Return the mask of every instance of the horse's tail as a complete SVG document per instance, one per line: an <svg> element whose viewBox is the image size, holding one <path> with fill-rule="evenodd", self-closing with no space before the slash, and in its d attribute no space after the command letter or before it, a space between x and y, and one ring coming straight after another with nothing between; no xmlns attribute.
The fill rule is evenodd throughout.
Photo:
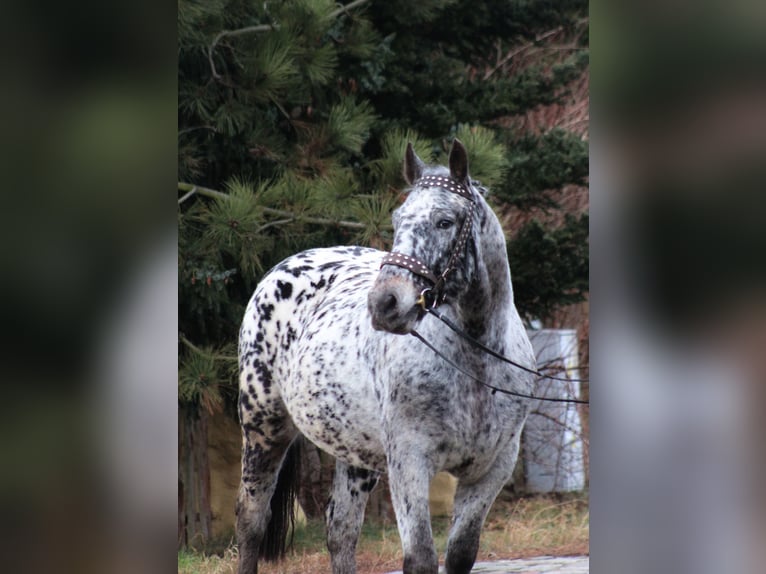
<svg viewBox="0 0 766 574"><path fill-rule="evenodd" d="M299 435L289 447L278 475L276 489L270 503L271 511L271 518L267 526L260 548L260 557L267 561L275 561L284 557L288 546L292 545L295 525L295 508L299 484L302 435ZM290 539L288 544L288 534Z"/></svg>

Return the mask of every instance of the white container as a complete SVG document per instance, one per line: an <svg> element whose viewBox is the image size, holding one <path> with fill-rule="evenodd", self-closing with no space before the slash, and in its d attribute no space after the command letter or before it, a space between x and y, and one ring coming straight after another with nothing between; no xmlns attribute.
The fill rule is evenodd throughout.
<svg viewBox="0 0 766 574"><path fill-rule="evenodd" d="M585 471L583 453L582 428L577 404L545 401L532 401L532 410L525 426L522 438L526 486L527 492L565 492L582 490L585 486ZM527 331L536 354L538 370L558 377L579 379L578 362L577 335L575 330L540 329ZM580 398L580 384L575 381L559 381L539 378L534 392L536 396L554 398Z"/></svg>

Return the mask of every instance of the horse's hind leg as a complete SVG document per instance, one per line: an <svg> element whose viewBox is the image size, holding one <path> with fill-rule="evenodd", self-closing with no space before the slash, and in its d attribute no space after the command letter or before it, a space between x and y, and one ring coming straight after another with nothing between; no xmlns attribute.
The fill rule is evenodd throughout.
<svg viewBox="0 0 766 574"><path fill-rule="evenodd" d="M326 511L327 537L327 545L331 555L332 568L333 574L354 574L356 570L355 552L364 517L365 509L370 493L377 483L379 473L347 465L337 460L333 485L333 492Z"/></svg>
<svg viewBox="0 0 766 574"><path fill-rule="evenodd" d="M257 563L260 552L267 559L274 559L279 551L262 552L262 543L272 516L270 503L277 487L277 480L289 448L297 433L281 402L277 400L281 407L279 411L259 412L257 408L241 412L243 438L242 473L236 508L237 518L236 529L239 558L238 574L257 574ZM280 540L275 547L280 548Z"/></svg>
<svg viewBox="0 0 766 574"><path fill-rule="evenodd" d="M477 556L481 531L488 512L492 504L506 483L511 479L519 447L518 440L514 440L505 456L499 458L491 470L478 481L466 484L459 482L454 503L454 518L448 541L445 563L447 574L469 574Z"/></svg>

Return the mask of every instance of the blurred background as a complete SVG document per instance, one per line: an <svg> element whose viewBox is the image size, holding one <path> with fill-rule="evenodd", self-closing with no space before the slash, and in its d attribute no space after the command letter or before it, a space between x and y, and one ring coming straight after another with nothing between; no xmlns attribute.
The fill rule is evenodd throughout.
<svg viewBox="0 0 766 574"><path fill-rule="evenodd" d="M592 49L591 242L591 340L592 356L591 457L592 567L594 572L682 572L763 571L764 501L758 485L763 483L763 411L766 225L766 189L763 182L766 153L766 101L764 5L747 1L645 4L595 2L591 4Z"/></svg>
<svg viewBox="0 0 766 574"><path fill-rule="evenodd" d="M457 3L452 7L394 9L396 3L373 2L328 19L338 7L323 4L327 18L308 20L297 50L285 50L289 28L269 47L261 33L218 36L221 31L274 24L281 5L200 3L4 4L0 9L0 45L3 197L1 379L7 391L1 426L4 563L9 571L152 572L175 568L179 528L179 407L208 408L178 392L194 346L208 354L224 353L225 328L208 325L205 311L178 303L206 301L195 289L247 292L269 261L234 267L236 249L221 256L224 269L209 269L207 258L183 256L183 241L205 253L202 229L217 227L223 246L232 227L214 192L264 199L276 186L287 199L254 226L291 218L304 203L319 211L266 229L272 257L278 257L287 236L319 242L362 239L385 247L388 203L396 196L397 146L411 136L423 157L440 157L448 140L459 134L486 163L472 164L473 175L491 187L520 243L508 243L519 297L525 297L530 320L555 321L565 301L545 309L530 268L525 289L523 261L541 242L559 257L590 267L590 283L573 282L567 293L587 298L589 310L589 378L591 561L593 572L691 572L758 571L764 560L763 446L764 309L766 98L764 81L766 9L752 0L729 2L641 4L593 2L584 17L579 2ZM444 32L489 22L504 34L501 42L486 29L449 39ZM577 110L578 78L590 83L590 110ZM556 81L572 99L564 103L544 98ZM422 56L425 37L442 51L445 59ZM308 190L287 173L328 183ZM582 141L589 142L589 173L580 167ZM199 227L185 230L182 219L195 209ZM567 221L565 212L591 212L583 231L581 218ZM525 184L545 174L565 183ZM327 219L363 223L363 227L324 224ZM567 206L564 210L534 203L542 198ZM418 106L412 90L435 106ZM214 393L206 398L213 412L219 402ZM544 50L555 37L562 50ZM571 166L561 177L552 166ZM167 194L176 181L176 202ZM588 241L590 256L577 251Z"/></svg>

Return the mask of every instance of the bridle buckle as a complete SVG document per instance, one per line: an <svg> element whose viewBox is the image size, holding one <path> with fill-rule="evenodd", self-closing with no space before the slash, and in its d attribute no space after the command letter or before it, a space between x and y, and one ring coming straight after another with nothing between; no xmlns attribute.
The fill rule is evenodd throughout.
<svg viewBox="0 0 766 574"><path fill-rule="evenodd" d="M430 307L430 309L436 309L438 301L435 296L430 304L429 303L426 296L432 292L432 288L426 288L421 291L420 295L416 301L416 304L420 306L424 311L428 311Z"/></svg>

